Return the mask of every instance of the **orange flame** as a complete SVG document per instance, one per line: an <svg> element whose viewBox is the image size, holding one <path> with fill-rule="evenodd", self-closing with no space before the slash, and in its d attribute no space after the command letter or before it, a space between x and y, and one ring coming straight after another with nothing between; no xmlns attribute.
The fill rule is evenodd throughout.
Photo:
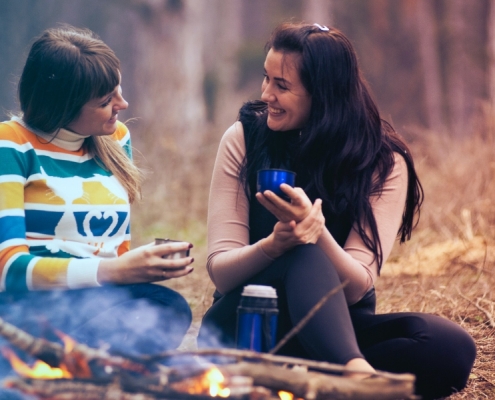
<svg viewBox="0 0 495 400"><path fill-rule="evenodd" d="M231 391L226 384L226 379L218 368L212 367L200 375L195 377L170 384L176 390L194 395L204 395L214 397L225 398L230 397Z"/></svg>
<svg viewBox="0 0 495 400"><path fill-rule="evenodd" d="M278 394L281 400L292 400L294 399L294 395L292 393L284 391L279 391Z"/></svg>
<svg viewBox="0 0 495 400"><path fill-rule="evenodd" d="M42 379L50 379L73 378L72 374L63 367L59 368L54 368L39 360L34 363L32 367L22 361L13 351L5 347L2 351L3 355L7 358L16 372L21 376L29 378Z"/></svg>
<svg viewBox="0 0 495 400"><path fill-rule="evenodd" d="M230 389L223 386L225 378L221 372L218 368L212 367L207 372L205 375L205 379L209 384L209 395L212 397L220 397L224 398L229 397L230 393Z"/></svg>

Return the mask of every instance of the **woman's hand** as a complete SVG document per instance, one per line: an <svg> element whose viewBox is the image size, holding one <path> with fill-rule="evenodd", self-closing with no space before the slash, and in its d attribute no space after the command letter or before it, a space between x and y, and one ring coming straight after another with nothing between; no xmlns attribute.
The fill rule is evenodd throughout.
<svg viewBox="0 0 495 400"><path fill-rule="evenodd" d="M321 208L322 200L318 198L311 207L309 214L303 220L298 223L294 220L287 222L278 221L272 233L266 238L262 240L261 245L266 254L273 258L277 258L293 247L303 244L316 243L321 235L325 225L325 220Z"/></svg>
<svg viewBox="0 0 495 400"><path fill-rule="evenodd" d="M193 267L188 266L195 260L191 257L187 257L176 259L165 259L161 257L180 251L184 251L192 247L191 243L183 242L175 242L156 245L152 244L142 246L127 252L115 259L104 259L100 262L98 270L97 279L100 284L110 283L119 284L143 283L161 281L186 275L193 271Z"/></svg>
<svg viewBox="0 0 495 400"><path fill-rule="evenodd" d="M302 188L296 187L294 188L284 183L280 185L281 190L289 197L290 202L283 199L271 191L267 190L262 193L256 193L257 200L281 222L288 222L293 220L297 223L305 219L310 213L312 206L311 200L308 197Z"/></svg>

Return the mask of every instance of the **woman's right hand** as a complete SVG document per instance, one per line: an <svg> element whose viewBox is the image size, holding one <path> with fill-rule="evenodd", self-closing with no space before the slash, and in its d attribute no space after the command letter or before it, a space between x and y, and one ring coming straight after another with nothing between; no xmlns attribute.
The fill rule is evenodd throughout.
<svg viewBox="0 0 495 400"><path fill-rule="evenodd" d="M288 222L277 222L272 233L266 238L261 240L261 245L266 254L272 258L277 258L295 246L303 244L316 243L324 230L325 224L325 219L323 215L321 207L322 203L321 199L317 199L312 206L310 211L306 218L299 222L293 220Z"/></svg>
<svg viewBox="0 0 495 400"><path fill-rule="evenodd" d="M186 250L192 247L191 243L183 242L175 242L156 245L154 243L136 248L125 253L118 258L110 259L104 259L100 262L97 275L97 279L100 284L107 284L109 283L120 284L144 283L161 281L169 279L176 278L186 275L193 271L193 267L188 266L195 260L191 257L187 257L176 259L164 259L163 256L177 252Z"/></svg>

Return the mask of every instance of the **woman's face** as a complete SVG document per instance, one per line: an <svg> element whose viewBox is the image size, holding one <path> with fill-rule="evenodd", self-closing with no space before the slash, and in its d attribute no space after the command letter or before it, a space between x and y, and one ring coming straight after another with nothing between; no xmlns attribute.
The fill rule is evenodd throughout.
<svg viewBox="0 0 495 400"><path fill-rule="evenodd" d="M299 55L291 53L284 53L275 51L271 48L266 57L264 66L265 70L265 77L262 84L262 91L261 100L265 101L268 105L268 124L269 128L275 131L285 131L303 128L309 118L311 107L311 97L301 82L297 68Z"/></svg>
<svg viewBox="0 0 495 400"><path fill-rule="evenodd" d="M128 104L122 96L122 90L120 84L115 87L113 91L106 95L100 98L95 98L89 101L82 107L81 112L77 118L68 124L66 128L72 131L85 136L100 136L113 134L117 128L117 120L118 112L127 108Z"/></svg>

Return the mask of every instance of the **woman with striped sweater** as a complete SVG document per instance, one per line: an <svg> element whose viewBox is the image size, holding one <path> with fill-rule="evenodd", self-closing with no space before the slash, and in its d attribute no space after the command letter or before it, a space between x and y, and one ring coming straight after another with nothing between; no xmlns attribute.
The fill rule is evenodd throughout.
<svg viewBox="0 0 495 400"><path fill-rule="evenodd" d="M130 135L126 126L118 120L118 113L129 105L122 96L119 60L111 49L90 31L65 26L46 31L33 43L19 82L19 97L22 114L0 124L0 317L38 336L46 333L46 327L60 329L80 342L93 346L107 345L116 350L138 354L174 348L179 345L191 322L191 311L183 297L171 289L151 283L186 275L192 272L192 258L166 259L162 256L193 247L188 242L145 246L130 250L130 204L140 196L141 173L132 161Z"/></svg>

